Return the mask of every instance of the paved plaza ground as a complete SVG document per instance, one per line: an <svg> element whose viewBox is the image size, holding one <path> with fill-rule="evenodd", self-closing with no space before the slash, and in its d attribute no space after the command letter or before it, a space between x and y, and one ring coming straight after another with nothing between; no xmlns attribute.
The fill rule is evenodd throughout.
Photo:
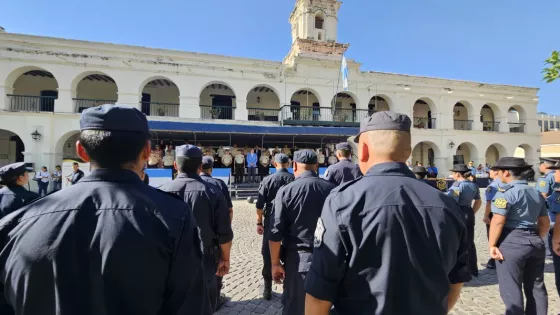
<svg viewBox="0 0 560 315"><path fill-rule="evenodd" d="M224 280L225 286L223 291L231 300L215 314L237 314L241 315L262 314L281 314L282 308L280 299L282 291L282 285L276 285L272 288L274 292L272 301L266 301L261 298L262 286L261 270L262 266L261 247L262 238L256 232L255 205L244 201L234 201L234 231L235 235L231 263L231 272ZM451 314L459 315L472 314L504 314L503 304L499 294L495 270L484 269L484 265L488 259L487 242L485 226L482 222L482 211L478 212L476 226L476 241L480 270L480 276L464 286L460 300ZM551 259L546 258L545 279L549 295L549 314L559 314L558 302L559 300L554 283L554 273Z"/></svg>

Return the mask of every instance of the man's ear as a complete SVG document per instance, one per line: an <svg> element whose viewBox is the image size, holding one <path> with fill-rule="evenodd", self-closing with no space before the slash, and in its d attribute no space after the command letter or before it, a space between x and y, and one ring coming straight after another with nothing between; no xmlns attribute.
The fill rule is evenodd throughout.
<svg viewBox="0 0 560 315"><path fill-rule="evenodd" d="M142 161L143 162L144 162L148 161L151 153L151 145L149 140L147 140L145 145L141 153L140 159L141 157Z"/></svg>
<svg viewBox="0 0 560 315"><path fill-rule="evenodd" d="M76 143L76 152L79 157L85 162L90 162L90 158L86 152L85 148L82 145L79 140Z"/></svg>
<svg viewBox="0 0 560 315"><path fill-rule="evenodd" d="M361 136L358 145L358 158L360 162L367 162L369 159L369 148L366 142L362 138Z"/></svg>
<svg viewBox="0 0 560 315"><path fill-rule="evenodd" d="M298 169L298 163L294 161L293 164L293 170L295 173Z"/></svg>

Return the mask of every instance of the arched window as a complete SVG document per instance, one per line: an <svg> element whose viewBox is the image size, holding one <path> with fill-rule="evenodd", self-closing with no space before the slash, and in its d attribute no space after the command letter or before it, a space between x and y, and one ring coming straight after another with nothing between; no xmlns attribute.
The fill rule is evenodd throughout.
<svg viewBox="0 0 560 315"><path fill-rule="evenodd" d="M323 29L324 20L320 15L316 15L315 20L315 28L318 29Z"/></svg>

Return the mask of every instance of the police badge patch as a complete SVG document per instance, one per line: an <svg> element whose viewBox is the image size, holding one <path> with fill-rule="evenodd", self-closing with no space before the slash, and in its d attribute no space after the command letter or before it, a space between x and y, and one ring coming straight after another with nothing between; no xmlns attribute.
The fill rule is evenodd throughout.
<svg viewBox="0 0 560 315"><path fill-rule="evenodd" d="M539 182L539 186L541 187L545 187L546 185L546 181L542 180L540 181Z"/></svg>
<svg viewBox="0 0 560 315"><path fill-rule="evenodd" d="M317 224L316 229L314 235L314 247L318 248L319 247L322 245L323 240L323 236L326 230L325 230L323 222L321 218L319 218Z"/></svg>
<svg viewBox="0 0 560 315"><path fill-rule="evenodd" d="M436 184L438 189L442 191L445 191L447 188L447 182L445 180L439 179L441 180L438 180Z"/></svg>
<svg viewBox="0 0 560 315"><path fill-rule="evenodd" d="M555 202L558 203L560 203L560 194L557 194L555 198Z"/></svg>
<svg viewBox="0 0 560 315"><path fill-rule="evenodd" d="M494 205L499 209L505 209L507 206L507 200L503 198L498 198L494 200Z"/></svg>
<svg viewBox="0 0 560 315"><path fill-rule="evenodd" d="M453 190L453 196L455 197L459 197L460 196L460 192L457 190Z"/></svg>

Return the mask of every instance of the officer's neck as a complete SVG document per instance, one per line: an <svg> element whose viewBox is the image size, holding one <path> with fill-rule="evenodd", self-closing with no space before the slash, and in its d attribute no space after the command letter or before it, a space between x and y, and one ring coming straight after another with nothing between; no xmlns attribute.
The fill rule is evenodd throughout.
<svg viewBox="0 0 560 315"><path fill-rule="evenodd" d="M114 169L115 170L128 170L133 172L139 176L139 178L143 178L142 173L143 168L143 164L134 165L126 164L121 167L122 168ZM108 168L100 167L100 166L93 162L91 162L91 171L93 171L97 169L110 169ZM75 173L76 173L80 170L76 170Z"/></svg>
<svg viewBox="0 0 560 315"><path fill-rule="evenodd" d="M211 176L212 172L212 170L202 170L200 174L202 176L204 175Z"/></svg>

